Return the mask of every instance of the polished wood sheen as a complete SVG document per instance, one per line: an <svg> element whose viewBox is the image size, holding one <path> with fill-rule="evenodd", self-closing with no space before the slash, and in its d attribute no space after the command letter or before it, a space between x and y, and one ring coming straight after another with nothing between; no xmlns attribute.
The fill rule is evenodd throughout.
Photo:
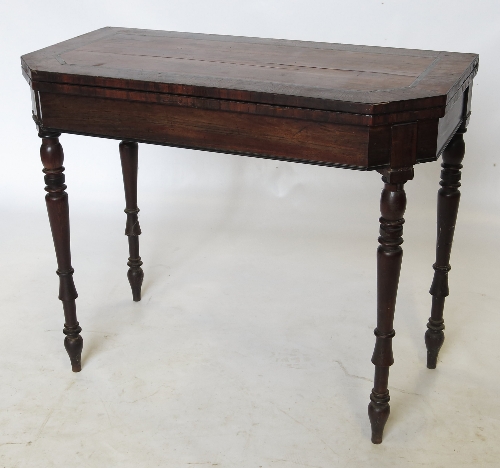
<svg viewBox="0 0 500 468"><path fill-rule="evenodd" d="M444 341L444 322L443 315L445 299L449 294L448 279L448 273L451 268L449 264L454 233L460 200L460 181L461 177L462 161L465 155L465 146L463 135L466 131L465 123L455 134L443 153L443 161L442 166L440 187L438 194L437 236L436 253L436 261L433 266L434 270L434 278L430 290L432 301L431 316L427 325L428 329L425 334L425 341L427 348L427 368L432 369L436 368L438 353Z"/></svg>
<svg viewBox="0 0 500 468"><path fill-rule="evenodd" d="M406 208L406 195L404 189L404 182L394 184L388 183L388 179L384 175L383 180L385 182L381 197L380 206L381 213L379 245L377 253L377 326L374 331L376 342L371 362L375 365L374 387L370 396L368 411L372 429L372 442L378 444L382 442L383 430L390 413L388 384L389 368L394 362L392 348L392 339L395 334L393 326L397 292L403 252L401 246L404 220L403 216Z"/></svg>
<svg viewBox="0 0 500 468"><path fill-rule="evenodd" d="M139 237L141 230L138 219L139 209L137 205L137 187L138 165L138 144L134 142L122 141L119 145L125 193L126 205L125 211L127 218L125 233L128 237L129 247L129 255L128 264L129 268L127 276L132 290L133 300L137 302L141 300L141 288L144 276L143 271L141 267L143 263L139 254Z"/></svg>
<svg viewBox="0 0 500 468"><path fill-rule="evenodd" d="M442 106L456 93L477 67L477 55L470 54L321 43L118 28L104 28L22 57L26 73L33 81L114 88L299 107L369 114L412 110Z"/></svg>
<svg viewBox="0 0 500 468"><path fill-rule="evenodd" d="M68 196L66 192L64 169L63 165L64 159L63 149L58 138L61 134L41 131L39 135L42 140L40 153L45 175L46 204L56 255L58 268L56 273L59 277L60 286L59 291L59 299L62 301L65 319L63 332L66 336L64 341L64 345L70 358L73 372L81 372L81 355L84 341L80 335L81 329L77 320L75 300L78 296L73 279L74 270L71 265L69 213Z"/></svg>
<svg viewBox="0 0 500 468"><path fill-rule="evenodd" d="M380 444L389 414L389 368L393 363L392 341L397 291L402 261L402 234L406 204L405 184L414 178L414 165L435 160L443 153L442 187L438 195L438 236L434 279L431 289L433 303L425 339L428 352L428 368L434 368L444 337L443 309L448 290L449 258L458 209L461 161L464 156L463 134L470 116L472 83L479 67L477 54L404 49L119 28L103 28L21 57L22 71L32 90L32 115L42 138L42 160L47 171L48 209L56 250L66 322L66 345L74 370L79 370L82 341L75 308L76 291L73 285L69 246L69 223L59 133L72 133L118 140L125 192L129 250L128 275L134 301L140 301L143 273L139 247L137 192L138 146L140 142L311 164L381 172L384 183L380 205L380 234L377 255L377 312L376 341L372 361L375 366L374 384L368 409L373 443Z"/></svg>
<svg viewBox="0 0 500 468"><path fill-rule="evenodd" d="M117 28L104 28L21 57L23 71L33 90L34 119L45 128L75 133L254 156L363 169L382 167L391 163L391 125L413 121L417 127L415 162L435 160L444 147L437 144L446 141L459 123L464 94L477 71L478 55L442 52L183 33Z"/></svg>

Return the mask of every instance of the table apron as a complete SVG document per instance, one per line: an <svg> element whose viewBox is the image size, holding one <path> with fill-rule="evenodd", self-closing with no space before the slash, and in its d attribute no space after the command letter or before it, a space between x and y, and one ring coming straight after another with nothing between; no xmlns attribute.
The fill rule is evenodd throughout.
<svg viewBox="0 0 500 468"><path fill-rule="evenodd" d="M279 115L265 115L227 110L201 108L162 103L134 101L68 94L36 91L32 94L34 99L34 117L40 127L61 132L75 133L107 138L136 140L149 143L301 162L345 167L362 170L378 168L391 165L391 130L394 126L389 124L376 126L339 124L334 122L310 120ZM462 98L457 101L443 118L429 118L417 121L418 128L415 163L436 159L445 144L453 134L461 118Z"/></svg>

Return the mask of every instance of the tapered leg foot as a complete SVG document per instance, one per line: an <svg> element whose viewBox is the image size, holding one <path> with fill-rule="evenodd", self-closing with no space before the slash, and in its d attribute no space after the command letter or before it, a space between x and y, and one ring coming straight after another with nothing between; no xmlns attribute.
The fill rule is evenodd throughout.
<svg viewBox="0 0 500 468"><path fill-rule="evenodd" d="M384 429L390 414L390 408L389 401L390 399L388 391L382 394L372 391L370 398L370 402L368 406L368 413L371 425L372 434L371 441L375 444L379 444L382 442Z"/></svg>
<svg viewBox="0 0 500 468"><path fill-rule="evenodd" d="M133 301L137 302L141 300L141 291L144 275L142 268L141 269L142 262L140 257L134 258L130 257L128 262L129 270L127 274L128 279L131 287L133 297ZM138 243L138 236L134 236L129 238L129 247L130 251L138 251L139 248ZM132 244L137 244L137 246L133 246Z"/></svg>
<svg viewBox="0 0 500 468"><path fill-rule="evenodd" d="M138 271L129 270L127 275L131 288L133 297L133 301L137 302L141 301L141 289L144 276L142 270L140 272Z"/></svg>
<svg viewBox="0 0 500 468"><path fill-rule="evenodd" d="M71 364L73 372L81 372L81 357L83 346L83 338L79 334L82 329L78 326L74 328L65 327L64 332L67 336L65 337L64 344L66 350L70 359Z"/></svg>
<svg viewBox="0 0 500 468"><path fill-rule="evenodd" d="M425 342L427 350L427 369L435 369L437 365L437 361L440 350L444 342L445 336L443 331L444 327L444 321L442 320L435 321L430 317L427 325L428 329L425 334Z"/></svg>
<svg viewBox="0 0 500 468"><path fill-rule="evenodd" d="M137 187L138 165L138 143L129 141L122 141L119 146L123 176L126 204L125 212L127 215L127 221L124 235L128 235L129 247L129 256L128 263L129 269L127 276L132 290L133 300L137 302L141 300L141 291L144 275L143 271L141 267L143 263L139 254L139 236L141 233L138 217L139 209L137 205Z"/></svg>

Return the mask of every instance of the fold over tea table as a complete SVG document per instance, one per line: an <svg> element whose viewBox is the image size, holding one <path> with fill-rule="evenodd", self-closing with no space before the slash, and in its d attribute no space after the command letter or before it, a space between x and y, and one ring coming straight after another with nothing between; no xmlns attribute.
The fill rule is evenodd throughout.
<svg viewBox="0 0 500 468"><path fill-rule="evenodd" d="M377 255L378 270L376 343L372 359L376 371L368 409L374 443L380 443L389 412L388 375L393 361L392 340L394 336L393 321L402 255L402 235L406 202L405 183L413 178L415 164L433 161L442 155L441 187L438 192L438 235L432 287L432 308L425 335L428 368L434 369L444 338L443 308L448 291L449 261L460 196L460 172L465 150L463 138L470 114L472 81L478 69L478 55L470 54L157 31L120 28L104 28L23 56L22 71L31 88L34 118L42 142L40 151L45 175L47 208L55 247L60 285L59 298L63 302L65 344L74 372L80 371L83 341L74 303L77 295L72 276L69 216L60 133L71 133L122 140L119 146L125 190L127 222L125 232L129 241L128 277L135 302L140 300L143 276L138 237L141 233L138 221L137 190L138 143L141 142L359 170L375 170L382 174L380 233Z"/></svg>

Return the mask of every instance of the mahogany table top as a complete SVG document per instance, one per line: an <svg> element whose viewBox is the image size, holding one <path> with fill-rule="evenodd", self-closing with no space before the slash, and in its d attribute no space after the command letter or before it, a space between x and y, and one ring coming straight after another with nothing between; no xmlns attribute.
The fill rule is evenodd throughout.
<svg viewBox="0 0 500 468"><path fill-rule="evenodd" d="M23 56L23 68L31 80L180 94L340 111L371 114L445 106L477 69L478 55L471 54L295 41L106 27Z"/></svg>
<svg viewBox="0 0 500 468"><path fill-rule="evenodd" d="M471 83L478 69L478 55L471 54L199 34L106 27L21 57L23 73L33 91L33 116L40 130L72 133L308 163L362 169L413 167L415 163L436 160L468 113Z"/></svg>

